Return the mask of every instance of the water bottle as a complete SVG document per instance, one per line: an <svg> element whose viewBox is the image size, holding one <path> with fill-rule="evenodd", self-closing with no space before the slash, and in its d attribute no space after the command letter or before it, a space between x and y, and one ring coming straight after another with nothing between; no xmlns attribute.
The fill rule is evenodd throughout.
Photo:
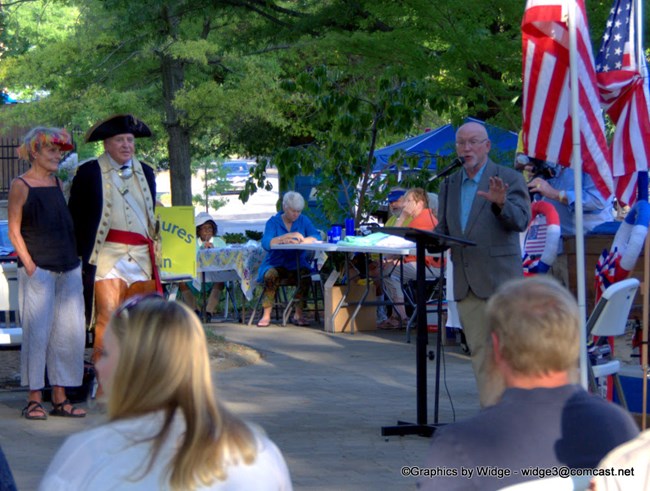
<svg viewBox="0 0 650 491"><path fill-rule="evenodd" d="M353 218L347 218L345 221L345 226L346 236L354 236L355 234L355 222Z"/></svg>

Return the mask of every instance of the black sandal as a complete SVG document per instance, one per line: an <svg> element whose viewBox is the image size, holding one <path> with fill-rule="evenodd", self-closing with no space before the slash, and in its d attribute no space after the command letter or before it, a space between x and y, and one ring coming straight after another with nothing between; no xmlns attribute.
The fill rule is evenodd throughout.
<svg viewBox="0 0 650 491"><path fill-rule="evenodd" d="M47 420L47 413L44 408L40 402L34 400L30 400L27 405L22 411L22 416L29 420ZM43 414L38 414L39 410Z"/></svg>
<svg viewBox="0 0 650 491"><path fill-rule="evenodd" d="M56 403L52 402L53 409L50 411L50 415L55 416L77 418L82 418L86 416L86 413L74 413L78 409L67 399L66 399L60 403ZM67 411L64 409L67 405L71 406L71 410Z"/></svg>

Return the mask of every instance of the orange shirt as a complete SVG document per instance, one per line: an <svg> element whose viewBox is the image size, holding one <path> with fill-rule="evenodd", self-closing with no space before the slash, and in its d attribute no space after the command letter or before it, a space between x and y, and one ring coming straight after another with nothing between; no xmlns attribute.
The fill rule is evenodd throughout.
<svg viewBox="0 0 650 491"><path fill-rule="evenodd" d="M417 216L413 218L408 227L429 231L433 231L439 222L428 207L420 212ZM425 259L427 266L440 268L440 259L429 256L426 256ZM407 263L416 261L416 255L405 256L404 262Z"/></svg>

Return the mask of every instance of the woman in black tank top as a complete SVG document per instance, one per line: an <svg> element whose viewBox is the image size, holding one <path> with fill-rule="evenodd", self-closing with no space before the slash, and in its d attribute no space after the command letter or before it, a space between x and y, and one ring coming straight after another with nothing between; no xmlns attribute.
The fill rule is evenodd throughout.
<svg viewBox="0 0 650 491"><path fill-rule="evenodd" d="M18 256L19 308L23 331L23 341L21 349L21 384L29 386L28 404L22 412L26 419L47 419L47 414L42 404L42 392L46 365L52 389L52 408L50 416L83 417L86 412L74 407L67 399L64 387L79 386L82 380L85 339L80 263L76 250L72 220L58 178L54 175L58 168L62 152L73 148L70 137L64 129L37 127L28 133L18 151L20 157L31 162L30 169L11 183L8 204L9 236Z"/></svg>

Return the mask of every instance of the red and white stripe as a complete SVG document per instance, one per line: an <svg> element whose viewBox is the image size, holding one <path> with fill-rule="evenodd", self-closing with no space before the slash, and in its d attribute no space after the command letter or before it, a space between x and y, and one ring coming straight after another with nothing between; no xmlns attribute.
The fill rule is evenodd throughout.
<svg viewBox="0 0 650 491"><path fill-rule="evenodd" d="M567 22L568 0L528 0L522 23L523 61L523 141L525 154L539 159L557 163L567 167L571 165L572 143L572 133L570 107L569 52L569 34ZM589 174L604 197L609 197L613 190L613 181L609 161L609 151L605 136L603 119L594 66L594 62L583 0L577 0L576 30L577 34L579 85L578 90L582 169Z"/></svg>
<svg viewBox="0 0 650 491"><path fill-rule="evenodd" d="M636 201L637 189L637 172L648 170L648 160L650 156L650 95L648 89L648 72L644 56L638 57L636 23L637 8L635 2L615 0L612 9L612 15L608 21L612 23L621 18L620 9L632 9L628 19L618 21L627 25L622 35L626 36L620 65L613 69L598 65L597 79L604 108L616 127L610 147L611 152L612 172L615 179L615 195L622 203L632 205ZM609 33L606 28L601 50L607 45Z"/></svg>

